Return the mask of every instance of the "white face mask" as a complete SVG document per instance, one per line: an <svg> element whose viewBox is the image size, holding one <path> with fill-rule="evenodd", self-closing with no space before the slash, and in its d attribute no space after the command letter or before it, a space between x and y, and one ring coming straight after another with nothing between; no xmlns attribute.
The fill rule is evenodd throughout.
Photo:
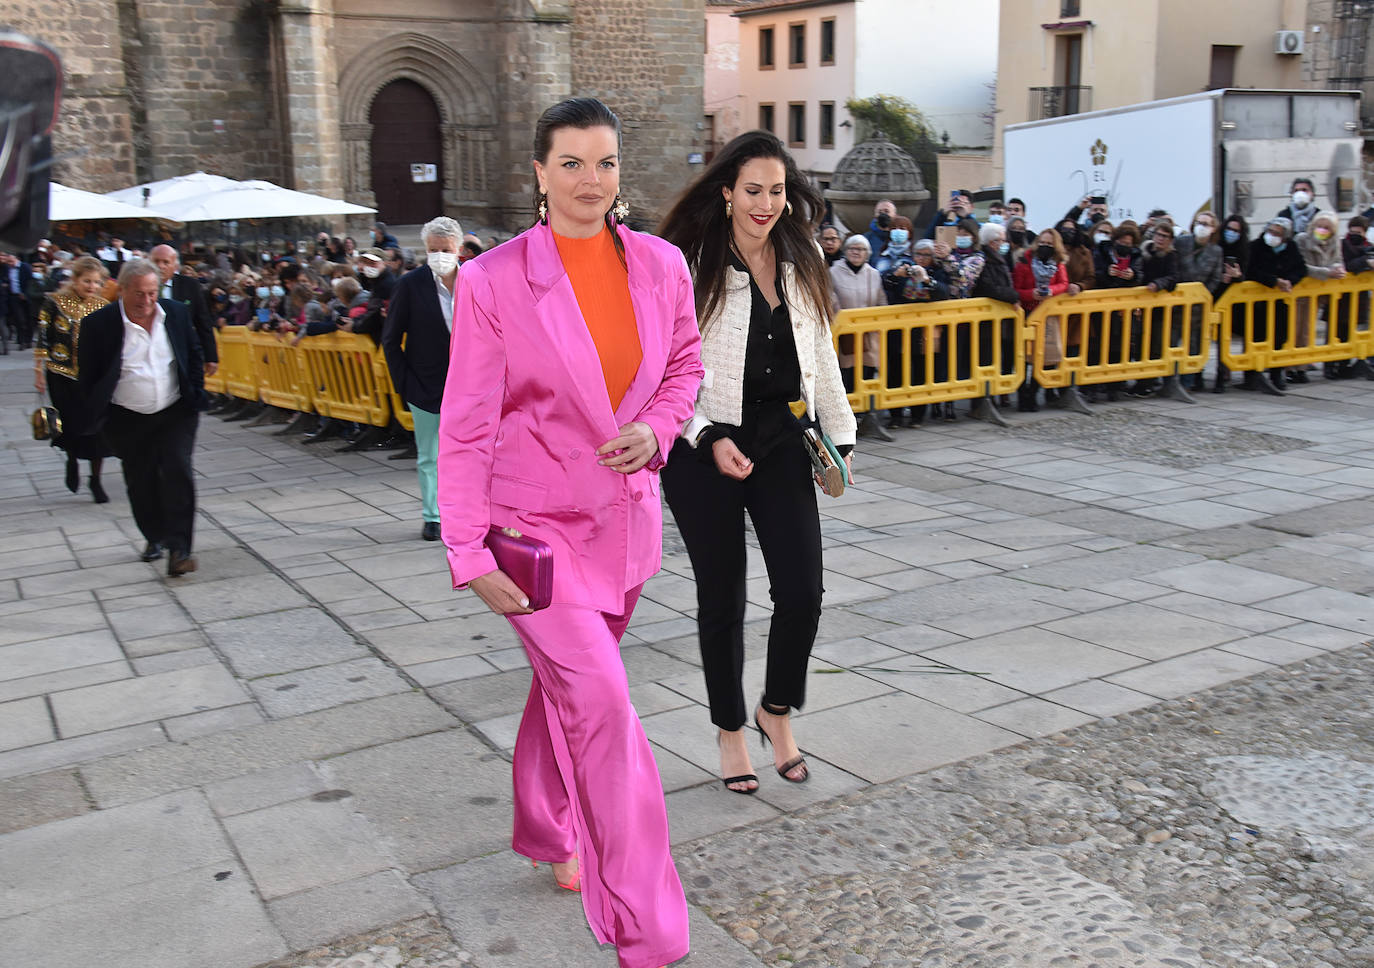
<svg viewBox="0 0 1374 968"><path fill-rule="evenodd" d="M1299 208L1304 208L1311 202L1312 198L1311 194L1304 190L1298 190L1293 192L1292 197L1292 201L1295 206Z"/></svg>
<svg viewBox="0 0 1374 968"><path fill-rule="evenodd" d="M446 276L455 270L458 264L457 253L443 251L427 253L427 263L435 274L441 277Z"/></svg>
<svg viewBox="0 0 1374 968"><path fill-rule="evenodd" d="M1275 250L1283 246L1284 240L1282 236L1272 233L1266 232L1263 237L1266 244Z"/></svg>
<svg viewBox="0 0 1374 968"><path fill-rule="evenodd" d="M372 279L378 278L382 271L380 266L368 264L361 269L365 277Z"/></svg>
<svg viewBox="0 0 1374 968"><path fill-rule="evenodd" d="M1199 241L1203 241L1209 238L1213 233L1211 226L1199 223L1195 223L1192 228L1192 232L1195 238Z"/></svg>
<svg viewBox="0 0 1374 968"><path fill-rule="evenodd" d="M1096 243L1101 244L1109 242L1111 238L1110 234L1105 232L1094 234L1094 239Z"/></svg>

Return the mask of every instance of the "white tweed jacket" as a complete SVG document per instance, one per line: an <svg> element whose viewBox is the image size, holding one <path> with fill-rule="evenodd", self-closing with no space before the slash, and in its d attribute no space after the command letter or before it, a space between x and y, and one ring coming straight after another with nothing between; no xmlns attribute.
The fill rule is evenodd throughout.
<svg viewBox="0 0 1374 968"><path fill-rule="evenodd" d="M737 425L742 422L745 359L752 306L749 275L727 265L724 297L713 320L703 321L701 355L705 371L696 399L694 415L684 425L683 436L693 447L701 431L714 422ZM836 445L853 445L856 439L856 420L846 397L827 319L818 317L807 299L800 298L795 282L795 265L782 263L783 294L790 311L793 338L801 373L801 394L810 417L817 420Z"/></svg>

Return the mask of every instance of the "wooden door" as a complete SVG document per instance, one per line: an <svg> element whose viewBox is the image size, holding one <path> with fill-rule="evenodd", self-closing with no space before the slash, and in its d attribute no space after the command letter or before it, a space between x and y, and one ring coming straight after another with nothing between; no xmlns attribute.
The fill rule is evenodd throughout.
<svg viewBox="0 0 1374 968"><path fill-rule="evenodd" d="M431 94L417 82L399 78L389 83L379 91L370 108L369 119L372 125L371 153L373 190L380 220L396 225L420 224L442 214L443 169L439 111Z"/></svg>

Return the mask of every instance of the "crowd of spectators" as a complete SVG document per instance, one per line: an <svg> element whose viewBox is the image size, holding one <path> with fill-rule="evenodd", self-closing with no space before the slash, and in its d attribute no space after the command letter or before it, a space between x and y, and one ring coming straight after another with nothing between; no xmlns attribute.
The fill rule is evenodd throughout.
<svg viewBox="0 0 1374 968"><path fill-rule="evenodd" d="M417 252L401 245L384 223L377 222L361 248L355 239L319 232L311 243L289 243L280 251L251 251L239 248L181 244L179 273L197 280L202 288L204 311L215 329L234 327L287 334L296 344L310 337L349 331L380 341L386 306L398 278L417 264ZM114 281L123 262L149 256L143 249L127 247L123 238L101 234L84 244L71 240L60 247L46 238L24 257L0 253L0 352L8 353L11 343L24 350L32 347L37 316L46 295L63 285L75 260L89 253L109 270L106 299L117 297ZM364 435L365 428L326 419L293 421L309 441L343 438L347 449L381 448L398 449L400 458L411 452L408 436L397 424L383 434ZM247 419L260 415L259 405L223 396L213 401L212 409L226 419ZM459 262L470 260L496 241L467 234L460 245Z"/></svg>
<svg viewBox="0 0 1374 968"><path fill-rule="evenodd" d="M878 201L866 231L842 241L837 226L823 223L818 240L832 268L838 309L983 297L1018 305L1028 313L1045 300L1095 289L1143 287L1151 291L1172 291L1182 282L1200 282L1215 299L1236 281L1249 280L1287 292L1303 277L1327 279L1370 270L1374 248L1366 238L1370 213L1350 219L1342 236L1338 216L1318 208L1311 178L1293 181L1291 203L1276 214L1253 240L1245 218L1199 211L1185 225L1163 209L1152 210L1142 224L1130 219L1112 223L1102 198L1087 196L1050 226L1034 231L1019 197L991 203L984 221L976 219L971 193L956 190L920 234L890 199ZM1050 316L1044 334L1046 365L1084 352L1089 365L1157 357L1166 338L1197 353L1201 345L1201 308L1197 306L1187 326L1177 312L1091 314L1088 326ZM1312 344L1318 320L1326 318L1336 339L1347 340L1353 314L1366 325L1370 295L1362 294L1353 308L1349 301L1300 301L1291 321L1285 304L1276 305L1271 321L1262 305L1255 310L1255 339L1273 338L1277 348ZM888 386L925 383L924 329L906 335L895 330L888 335ZM967 333L955 334L955 359L948 358L949 327L931 328L935 380L966 377L970 361ZM884 427L871 415L861 423L861 433L876 437L934 416L954 420L953 406L945 403L925 414L923 407L889 410ZM1299 366L1247 373L1239 387L1281 393L1288 382L1307 383L1311 367ZM1087 388L1090 398L1151 395L1159 390L1159 380L1144 379ZM1325 363L1323 374L1333 380L1374 373L1365 360ZM1029 377L1022 384L1017 408L1037 410L1040 390ZM863 347L865 376L877 372L877 338ZM986 326L979 338L980 364L987 364L996 335ZM1232 387L1229 371L1217 362L1213 392ZM876 284L853 264L861 248L877 278ZM853 347L842 346L841 361L853 381ZM1188 389L1203 389L1203 373L1184 377ZM1004 332L1002 359L1013 358Z"/></svg>

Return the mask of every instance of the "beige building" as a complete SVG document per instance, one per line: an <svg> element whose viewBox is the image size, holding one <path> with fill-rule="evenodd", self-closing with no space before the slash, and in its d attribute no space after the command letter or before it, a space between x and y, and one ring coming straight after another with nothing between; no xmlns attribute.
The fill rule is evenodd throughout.
<svg viewBox="0 0 1374 968"><path fill-rule="evenodd" d="M907 99L925 113L937 138L946 133L951 147L986 148L993 134L987 122L995 76L996 0L741 0L733 16L738 20L738 79L743 129L769 129L784 139L799 165L825 187L839 160L853 147L857 131L844 105L848 99L890 94ZM958 43L926 42L919 38L958 37Z"/></svg>
<svg viewBox="0 0 1374 968"><path fill-rule="evenodd" d="M1011 124L1116 107L1219 88L1297 89L1315 86L1304 62L1311 35L1307 29L1308 1L1300 0L1001 0L998 47L998 81L994 167L1000 176L1004 127Z"/></svg>
<svg viewBox="0 0 1374 968"><path fill-rule="evenodd" d="M739 62L740 58L740 21L733 15L742 0L705 0L706 40L703 99L704 121L703 125L707 159L721 146L746 129L742 112L743 94L740 88Z"/></svg>

